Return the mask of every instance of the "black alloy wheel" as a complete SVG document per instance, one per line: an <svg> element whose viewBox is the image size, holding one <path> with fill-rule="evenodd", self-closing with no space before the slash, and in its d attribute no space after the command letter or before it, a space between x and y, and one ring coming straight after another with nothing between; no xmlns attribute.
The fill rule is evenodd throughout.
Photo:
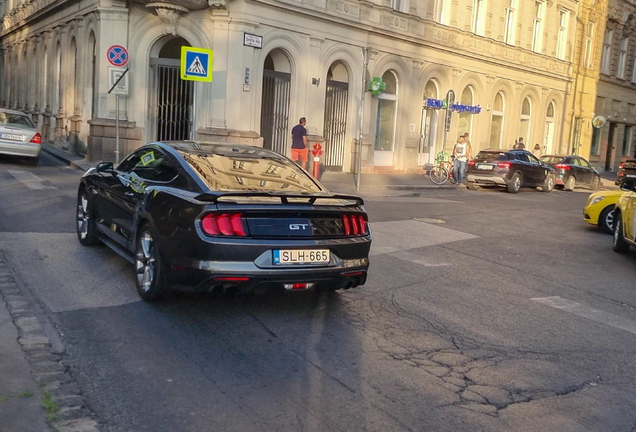
<svg viewBox="0 0 636 432"><path fill-rule="evenodd" d="M510 182L507 187L507 191L510 193L516 194L520 191L522 183L522 179L521 174L517 172L513 176Z"/></svg>
<svg viewBox="0 0 636 432"><path fill-rule="evenodd" d="M149 225L145 224L138 232L135 253L136 286L140 297L146 301L159 300L166 291L164 273L165 272L157 245L155 241L155 237Z"/></svg>
<svg viewBox="0 0 636 432"><path fill-rule="evenodd" d="M76 229L79 242L84 246L92 246L98 244L99 240L96 234L96 230L91 210L90 203L86 190L83 187L78 194L78 198L76 214Z"/></svg>
<svg viewBox="0 0 636 432"><path fill-rule="evenodd" d="M555 184L555 177L556 177L554 173L549 173L546 178L542 187L542 191L547 193L551 192L554 188Z"/></svg>
<svg viewBox="0 0 636 432"><path fill-rule="evenodd" d="M623 254L628 252L629 248L629 244L624 240L623 235L623 230L621 220L621 215L619 214L614 217L614 224L613 246L613 250L618 253L622 253Z"/></svg>
<svg viewBox="0 0 636 432"><path fill-rule="evenodd" d="M598 224L602 231L608 234L612 234L614 231L614 205L610 205L605 208L600 214Z"/></svg>
<svg viewBox="0 0 636 432"><path fill-rule="evenodd" d="M564 186L564 190L569 191L573 191L575 187L576 181L575 177L571 175L568 179Z"/></svg>

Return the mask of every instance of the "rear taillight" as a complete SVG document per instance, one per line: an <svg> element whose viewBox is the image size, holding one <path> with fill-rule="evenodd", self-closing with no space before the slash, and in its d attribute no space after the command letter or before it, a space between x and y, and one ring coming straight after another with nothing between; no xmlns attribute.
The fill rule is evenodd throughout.
<svg viewBox="0 0 636 432"><path fill-rule="evenodd" d="M215 214L211 213L205 215L201 220L201 228L205 234L212 236L235 236L244 237L248 236L248 230L244 219L241 214Z"/></svg>
<svg viewBox="0 0 636 432"><path fill-rule="evenodd" d="M621 169L625 168L624 167L624 163L620 163L618 168Z"/></svg>
<svg viewBox="0 0 636 432"><path fill-rule="evenodd" d="M509 162L498 162L497 166L500 168L510 169L509 168L511 167L511 163Z"/></svg>
<svg viewBox="0 0 636 432"><path fill-rule="evenodd" d="M470 160L469 162L468 160L468 166L473 166L475 165L475 161L474 160Z"/></svg>
<svg viewBox="0 0 636 432"><path fill-rule="evenodd" d="M38 133L36 133L30 141L30 143L41 144L41 135Z"/></svg>
<svg viewBox="0 0 636 432"><path fill-rule="evenodd" d="M566 164L556 164L555 167L557 169L570 170L570 166Z"/></svg>
<svg viewBox="0 0 636 432"><path fill-rule="evenodd" d="M355 214L351 215L342 215L343 225L343 231L344 235L349 236L355 236L364 235L368 234L368 224L366 219L364 215Z"/></svg>

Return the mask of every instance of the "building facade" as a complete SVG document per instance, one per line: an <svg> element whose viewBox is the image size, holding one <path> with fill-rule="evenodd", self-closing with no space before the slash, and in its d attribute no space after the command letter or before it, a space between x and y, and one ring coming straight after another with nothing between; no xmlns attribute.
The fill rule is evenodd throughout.
<svg viewBox="0 0 636 432"><path fill-rule="evenodd" d="M306 117L311 141L322 142L326 169L355 171L359 153L362 170L415 170L432 162L440 150L450 151L459 134L468 132L473 149L510 148L520 136L528 147L539 144L545 153L563 153L571 150L574 66L580 4L575 0L248 0L169 0L163 3L143 1L89 0L80 3L48 0L4 0L0 42L2 57L1 105L28 111L41 129L44 139L86 154L92 160L112 160L115 148L115 96L109 94L107 48L113 45L128 47L129 94L120 98L121 153L127 153L148 140L195 139L253 144L289 154L290 132L300 117ZM181 81L179 56L182 45L214 50L213 83ZM440 107L450 89L455 93L455 110L448 113ZM374 96L366 89L372 80L381 81L385 90ZM260 48L245 43L245 34L260 37Z"/></svg>
<svg viewBox="0 0 636 432"><path fill-rule="evenodd" d="M615 171L619 164L628 157L635 155L634 134L636 121L636 3L623 0L614 0L607 2L582 1L575 64L575 86L572 103L573 128L572 133L573 151L589 158L590 162L601 171Z"/></svg>

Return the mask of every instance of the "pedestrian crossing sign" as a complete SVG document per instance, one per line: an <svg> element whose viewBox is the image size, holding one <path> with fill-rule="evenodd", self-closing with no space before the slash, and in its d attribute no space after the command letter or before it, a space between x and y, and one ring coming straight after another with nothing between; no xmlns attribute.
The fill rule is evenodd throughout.
<svg viewBox="0 0 636 432"><path fill-rule="evenodd" d="M184 80L212 82L213 51L208 49L188 47L183 46L181 49L181 79Z"/></svg>

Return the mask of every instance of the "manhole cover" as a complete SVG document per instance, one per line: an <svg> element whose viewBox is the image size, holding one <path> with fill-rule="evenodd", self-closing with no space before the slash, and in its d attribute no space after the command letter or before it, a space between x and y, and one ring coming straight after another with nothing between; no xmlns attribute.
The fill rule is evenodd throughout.
<svg viewBox="0 0 636 432"><path fill-rule="evenodd" d="M444 224L445 222L444 220L432 218L414 218L415 221L427 223L436 224Z"/></svg>

